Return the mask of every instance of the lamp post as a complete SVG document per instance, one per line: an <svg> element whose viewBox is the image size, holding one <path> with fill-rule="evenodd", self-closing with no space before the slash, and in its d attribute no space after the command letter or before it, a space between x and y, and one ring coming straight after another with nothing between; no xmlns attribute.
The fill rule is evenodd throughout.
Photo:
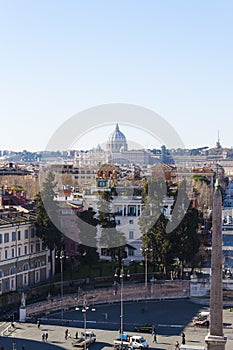
<svg viewBox="0 0 233 350"><path fill-rule="evenodd" d="M120 334L123 334L124 324L124 318L123 301L123 296L124 280L125 275L128 279L130 276L128 272L126 276L124 272L124 261L122 258L121 267L120 271L116 271L114 277L120 279Z"/></svg>
<svg viewBox="0 0 233 350"><path fill-rule="evenodd" d="M145 283L144 281L145 289L145 303L147 303L147 297L148 281L148 253L153 251L152 250L152 249L148 247L144 247L146 248L141 248L142 253L144 253L145 269Z"/></svg>
<svg viewBox="0 0 233 350"><path fill-rule="evenodd" d="M83 302L82 310L81 310L83 314L84 328L83 326L84 330L84 350L86 350L87 349L86 340L87 321L87 312L89 309L89 307L87 303L86 297L84 297ZM93 304L91 310L93 312L97 311L96 310L94 306L94 295L93 297ZM78 307L77 307L74 309L78 311L81 309Z"/></svg>
<svg viewBox="0 0 233 350"><path fill-rule="evenodd" d="M63 290L63 260L67 257L64 250L62 250L58 253L60 254L56 254L56 258L60 260L60 264L61 280L60 282L61 286L61 319L63 319L63 293L64 295Z"/></svg>

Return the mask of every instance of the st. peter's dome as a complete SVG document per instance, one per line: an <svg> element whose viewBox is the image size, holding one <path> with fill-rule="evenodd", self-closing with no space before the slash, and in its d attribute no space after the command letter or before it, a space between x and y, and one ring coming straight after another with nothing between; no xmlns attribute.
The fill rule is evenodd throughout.
<svg viewBox="0 0 233 350"><path fill-rule="evenodd" d="M106 147L108 152L114 153L118 153L123 151L127 151L128 149L126 138L124 134L120 131L118 124L116 124L116 126L115 130L111 134L108 139Z"/></svg>

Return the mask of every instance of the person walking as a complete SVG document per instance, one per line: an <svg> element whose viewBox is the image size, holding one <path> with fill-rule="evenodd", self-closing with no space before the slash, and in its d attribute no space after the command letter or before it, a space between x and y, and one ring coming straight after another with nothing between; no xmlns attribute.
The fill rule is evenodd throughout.
<svg viewBox="0 0 233 350"><path fill-rule="evenodd" d="M75 336L76 339L78 339L78 331L76 331Z"/></svg>
<svg viewBox="0 0 233 350"><path fill-rule="evenodd" d="M46 343L48 340L48 333L46 332L45 337Z"/></svg>
<svg viewBox="0 0 233 350"><path fill-rule="evenodd" d="M184 331L181 335L182 340L181 341L182 344L185 345L185 334Z"/></svg>
<svg viewBox="0 0 233 350"><path fill-rule="evenodd" d="M157 343L157 336L156 331L154 331L153 336L153 343Z"/></svg>
<svg viewBox="0 0 233 350"><path fill-rule="evenodd" d="M38 319L37 324L38 328L40 328L40 321Z"/></svg>
<svg viewBox="0 0 233 350"><path fill-rule="evenodd" d="M154 342L157 343L157 335L155 325L152 326L152 330L153 344Z"/></svg>
<svg viewBox="0 0 233 350"><path fill-rule="evenodd" d="M179 343L177 340L175 344L174 343L175 349L176 350L180 350Z"/></svg>
<svg viewBox="0 0 233 350"><path fill-rule="evenodd" d="M66 329L65 334L65 340L67 340L68 336L68 331L69 333L68 329Z"/></svg>

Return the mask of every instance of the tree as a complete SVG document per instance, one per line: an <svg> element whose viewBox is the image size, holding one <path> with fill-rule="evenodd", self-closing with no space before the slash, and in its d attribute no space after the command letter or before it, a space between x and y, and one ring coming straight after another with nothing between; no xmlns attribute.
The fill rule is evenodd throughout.
<svg viewBox="0 0 233 350"><path fill-rule="evenodd" d="M98 220L94 217L96 213L91 209L89 209L79 213L78 215L79 241L78 249L77 253L74 257L82 264L88 264L89 268L98 261L97 244L96 236L97 234L97 228ZM87 244L88 241L88 246Z"/></svg>
<svg viewBox="0 0 233 350"><path fill-rule="evenodd" d="M161 203L167 192L167 188L166 183L163 178L157 178L155 179L151 179L146 182L143 189L142 194L142 201L144 205L142 214L139 219L140 228L143 234L146 234L149 230L151 228L155 225L160 216L162 209Z"/></svg>
<svg viewBox="0 0 233 350"><path fill-rule="evenodd" d="M172 233L172 241L174 252L175 257L179 259L180 263L180 276L182 279L183 272L183 268L184 264L188 264L192 266L195 261L196 255L198 252L200 245L200 241L197 233L199 217L198 219L198 211L190 206L182 221L181 222Z"/></svg>
<svg viewBox="0 0 233 350"><path fill-rule="evenodd" d="M151 252L148 257L148 261L152 263L154 267L154 272L157 265L161 266L163 271L163 275L166 276L168 267L171 263L172 259L172 249L170 236L171 234L166 231L166 228L168 220L163 214L161 214L155 224L142 236L142 240L144 248L150 248Z"/></svg>
<svg viewBox="0 0 233 350"><path fill-rule="evenodd" d="M161 265L165 276L168 276L168 270L173 264L175 259L179 259L181 268L182 271L184 263L188 263L192 264L199 249L199 239L197 234L198 220L198 211L194 209L190 205L186 213L186 209L190 202L185 189L186 185L183 181L178 190L180 195L176 195L172 215L172 219L170 222L162 213L156 221L152 210L151 213L151 218L148 213L140 218L140 226L143 233L142 240L145 248L148 247L152 249L152 253L150 254L149 259L154 266ZM156 203L152 201L151 205L152 209L155 204Z"/></svg>
<svg viewBox="0 0 233 350"><path fill-rule="evenodd" d="M116 258L120 267L122 263L122 259L126 257L126 253L125 249L126 245L126 241L125 234L121 232L116 229L116 224L114 215L111 209L111 202L112 198L110 192L106 191L104 192L100 192L100 198L98 204L98 221L101 231L101 236L99 240L99 244L102 248L106 248L108 255L110 255L113 262Z"/></svg>
<svg viewBox="0 0 233 350"><path fill-rule="evenodd" d="M37 194L35 198L37 215L36 216L36 221L35 223L37 236L42 239L43 243L47 246L50 251L50 262L51 264L50 277L52 277L53 265L52 253L54 249L61 249L63 244L63 236L58 228L59 227L58 214L58 208L54 200L55 193L54 190L56 184L54 181L54 176L50 171L42 185L42 190Z"/></svg>

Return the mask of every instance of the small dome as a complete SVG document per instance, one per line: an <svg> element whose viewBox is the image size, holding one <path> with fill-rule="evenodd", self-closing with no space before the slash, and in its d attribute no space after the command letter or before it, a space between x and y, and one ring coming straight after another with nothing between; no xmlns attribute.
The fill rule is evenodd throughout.
<svg viewBox="0 0 233 350"><path fill-rule="evenodd" d="M116 127L114 131L109 137L107 143L107 151L109 151L113 153L117 153L121 151L126 151L128 148L126 138L124 134L120 131L118 124L116 124Z"/></svg>

